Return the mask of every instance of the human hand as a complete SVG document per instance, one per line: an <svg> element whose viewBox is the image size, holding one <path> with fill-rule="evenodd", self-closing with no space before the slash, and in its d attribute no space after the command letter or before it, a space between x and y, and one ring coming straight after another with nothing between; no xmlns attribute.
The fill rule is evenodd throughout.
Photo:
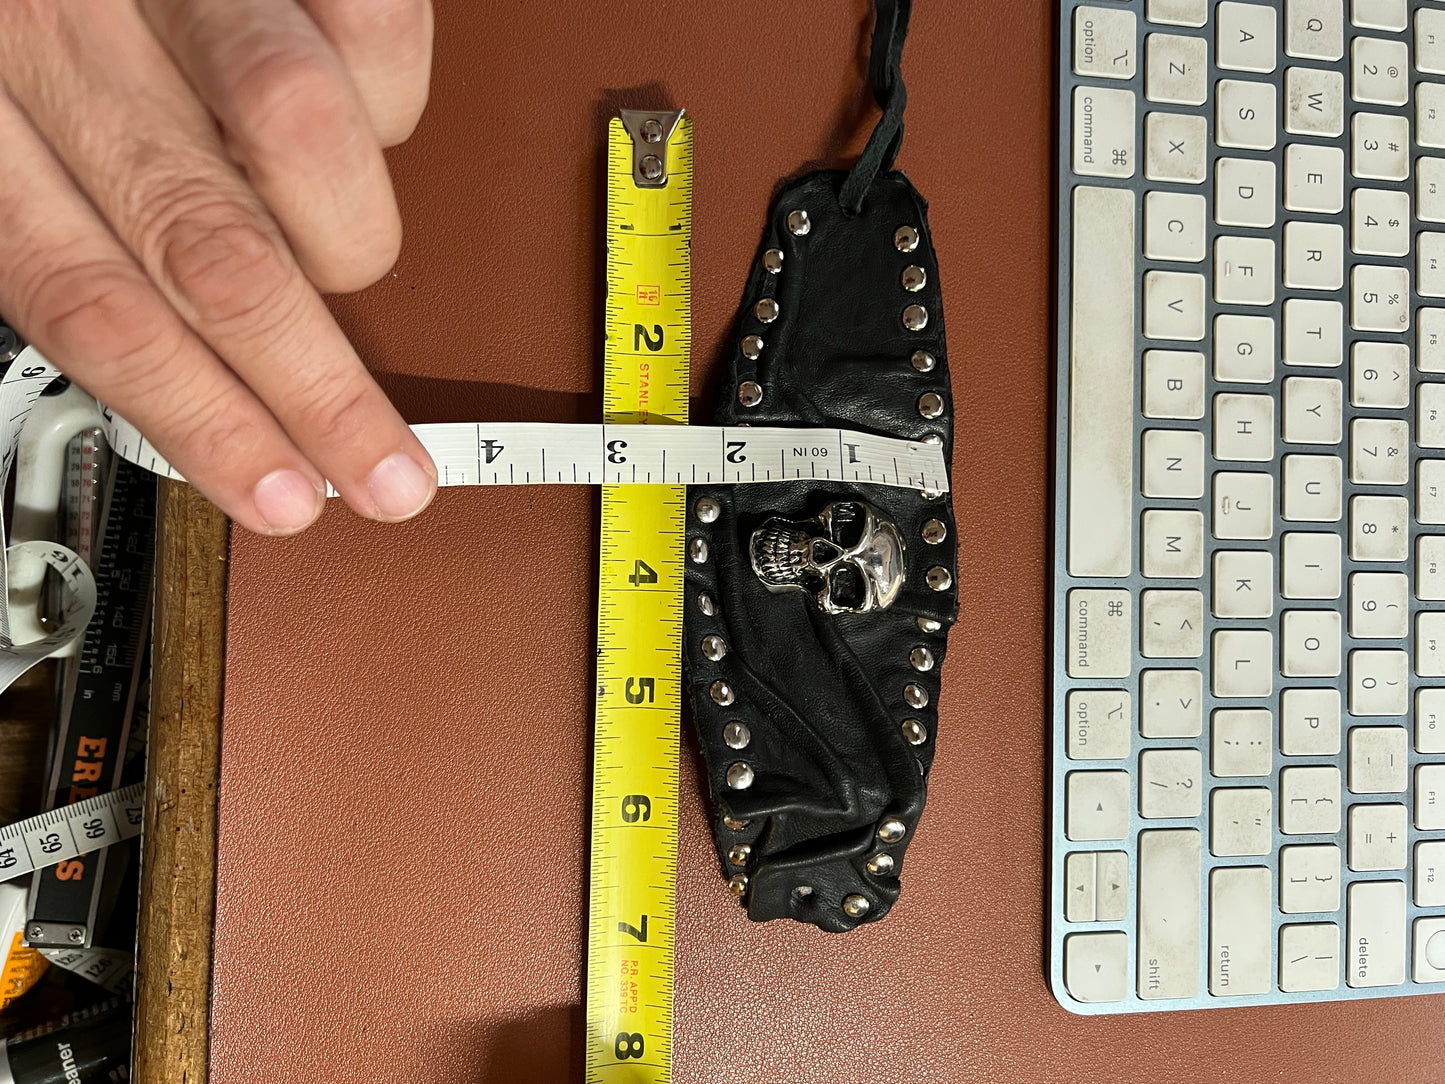
<svg viewBox="0 0 1445 1084"><path fill-rule="evenodd" d="M426 102L433 32L430 0L3 0L0 11L0 233L7 242L0 268L0 313L68 376L137 426L167 459L235 521L256 532L284 535L306 528L321 512L327 478L358 514L380 520L406 519L421 510L436 491L436 470L426 451L380 390L330 316L319 293L357 290L383 276L397 257L401 225L381 150L408 138Z"/></svg>

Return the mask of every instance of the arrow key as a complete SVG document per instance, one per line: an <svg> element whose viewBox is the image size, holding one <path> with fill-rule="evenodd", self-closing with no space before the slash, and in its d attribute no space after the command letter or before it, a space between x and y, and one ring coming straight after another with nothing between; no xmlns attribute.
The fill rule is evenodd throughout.
<svg viewBox="0 0 1445 1084"><path fill-rule="evenodd" d="M1128 865L1126 853L1121 851L1107 851L1096 854L1096 918L1100 921L1124 921L1128 909Z"/></svg>
<svg viewBox="0 0 1445 1084"><path fill-rule="evenodd" d="M1124 932L1111 932L1073 934L1065 940L1064 981L1070 995L1080 1002L1093 1003L1116 1002L1124 1000L1128 989L1128 942Z"/></svg>

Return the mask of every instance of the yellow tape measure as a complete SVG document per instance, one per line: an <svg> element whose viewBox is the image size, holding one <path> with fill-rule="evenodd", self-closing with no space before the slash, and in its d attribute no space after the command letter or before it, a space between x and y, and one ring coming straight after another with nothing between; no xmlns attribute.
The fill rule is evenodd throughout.
<svg viewBox="0 0 1445 1084"><path fill-rule="evenodd" d="M684 512L686 489L679 486L602 487L596 710L589 902L586 1080L660 1084L671 1080L671 1055L681 657ZM609 124L604 421L685 425L688 411L692 173L692 124L680 114L625 111ZM609 441L608 462L626 463L626 440Z"/></svg>

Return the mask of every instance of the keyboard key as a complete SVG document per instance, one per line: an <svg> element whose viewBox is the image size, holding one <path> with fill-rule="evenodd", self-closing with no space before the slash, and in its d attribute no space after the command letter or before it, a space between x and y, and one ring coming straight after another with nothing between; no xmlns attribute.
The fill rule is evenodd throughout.
<svg viewBox="0 0 1445 1084"><path fill-rule="evenodd" d="M1142 491L1148 497L1197 498L1202 495L1205 452L1203 434L1192 430L1159 430L1145 430L1142 442Z"/></svg>
<svg viewBox="0 0 1445 1084"><path fill-rule="evenodd" d="M1418 388L1417 423L1415 435L1416 443L1423 448L1445 448L1445 384L1435 383L1421 383Z"/></svg>
<svg viewBox="0 0 1445 1084"><path fill-rule="evenodd" d="M1349 865L1352 870L1374 872L1404 870L1408 856L1408 813L1405 806L1393 803L1380 805L1359 804L1351 807L1349 819Z"/></svg>
<svg viewBox="0 0 1445 1084"><path fill-rule="evenodd" d="M1274 400L1270 396L1223 393L1214 397L1213 455L1216 459L1231 461L1267 462L1273 459L1274 440Z"/></svg>
<svg viewBox="0 0 1445 1084"><path fill-rule="evenodd" d="M1413 924L1414 944L1414 957L1411 977L1416 982L1436 982L1445 981L1445 917L1417 918Z"/></svg>
<svg viewBox="0 0 1445 1084"><path fill-rule="evenodd" d="M1357 331L1402 332L1409 326L1409 270L1403 267L1362 264L1354 267L1351 274L1351 324Z"/></svg>
<svg viewBox="0 0 1445 1084"><path fill-rule="evenodd" d="M1248 159L1220 158L1216 163L1215 201L1214 212L1215 221L1222 225L1264 228L1274 225L1277 198L1275 167L1272 162ZM1202 222L1203 199L1199 196Z"/></svg>
<svg viewBox="0 0 1445 1084"><path fill-rule="evenodd" d="M1419 688L1416 693L1415 722L1415 747L1418 752L1426 754L1445 753L1445 688Z"/></svg>
<svg viewBox="0 0 1445 1084"><path fill-rule="evenodd" d="M1357 882L1350 886L1348 896L1347 942L1349 949L1349 963L1346 974L1347 985L1358 988L1397 985L1405 980L1405 915L1406 891L1403 881Z"/></svg>
<svg viewBox="0 0 1445 1084"><path fill-rule="evenodd" d="M1148 100L1173 104L1197 106L1206 102L1208 81L1207 46L1205 40L1199 37L1155 33L1146 38L1146 70L1145 93Z"/></svg>
<svg viewBox="0 0 1445 1084"><path fill-rule="evenodd" d="M1271 712L1264 708L1222 709L1213 712L1211 719L1211 771L1217 777L1267 776L1271 770L1274 728Z"/></svg>
<svg viewBox="0 0 1445 1084"><path fill-rule="evenodd" d="M1121 690L1089 690L1072 690L1067 697L1068 737L1066 752L1069 758L1083 760L1122 759L1129 755L1132 724L1129 692Z"/></svg>
<svg viewBox="0 0 1445 1084"><path fill-rule="evenodd" d="M1344 29L1340 0L1286 0L1284 18L1285 52L1290 56L1328 61L1341 59L1343 55Z"/></svg>
<svg viewBox="0 0 1445 1084"><path fill-rule="evenodd" d="M1074 576L1124 576L1132 572L1134 407L1134 197L1127 191L1078 186L1073 196L1070 369L1068 570Z"/></svg>
<svg viewBox="0 0 1445 1084"><path fill-rule="evenodd" d="M1288 677L1334 677L1340 674L1341 615L1335 610L1293 610L1284 612L1281 629L1282 651L1281 673Z"/></svg>
<svg viewBox="0 0 1445 1084"><path fill-rule="evenodd" d="M1408 577L1402 573L1384 573L1358 572L1350 575L1350 636L1359 639L1401 639L1407 635L1409 618L1408 596L1409 590Z"/></svg>
<svg viewBox="0 0 1445 1084"><path fill-rule="evenodd" d="M1066 919L1072 922L1123 921L1127 914L1127 853L1120 851L1076 852L1069 854L1066 860L1066 894L1065 899Z"/></svg>
<svg viewBox="0 0 1445 1084"><path fill-rule="evenodd" d="M1368 189L1359 189L1352 195L1351 246L1354 252L1369 255L1406 256L1410 249L1410 222L1409 197L1407 192Z"/></svg>
<svg viewBox="0 0 1445 1084"><path fill-rule="evenodd" d="M1410 367L1409 348L1401 343L1359 341L1353 345L1351 356L1351 401L1354 406L1373 408L1403 408L1408 405L1410 389Z"/></svg>
<svg viewBox="0 0 1445 1084"><path fill-rule="evenodd" d="M1263 787L1243 788L1221 788L1213 790L1211 797L1210 853L1222 857L1265 855L1271 852L1273 820L1271 791Z"/></svg>
<svg viewBox="0 0 1445 1084"><path fill-rule="evenodd" d="M1340 852L1338 847L1331 845L1303 845L1283 847L1281 853L1280 910L1287 914L1330 913L1337 911L1340 905Z"/></svg>
<svg viewBox="0 0 1445 1084"><path fill-rule="evenodd" d="M1290 455L1283 459L1283 518L1290 521L1337 522L1341 517L1343 468L1341 460L1334 456L1310 456Z"/></svg>
<svg viewBox="0 0 1445 1084"><path fill-rule="evenodd" d="M1292 298L1284 301L1284 361L1285 365L1336 368L1343 363L1343 308L1340 302Z"/></svg>
<svg viewBox="0 0 1445 1084"><path fill-rule="evenodd" d="M1286 149L1284 199L1285 206L1291 210L1320 213L1337 213L1344 208L1344 154L1340 148L1305 144L1290 144ZM1442 104L1442 117L1445 117L1445 104ZM1442 133L1445 133L1445 121L1442 121Z"/></svg>
<svg viewBox="0 0 1445 1084"><path fill-rule="evenodd" d="M1243 473L1220 471L1213 476L1213 517L1211 526L1214 537L1221 539L1264 540L1273 536L1273 477L1262 473Z"/></svg>
<svg viewBox="0 0 1445 1084"><path fill-rule="evenodd" d="M1130 776L1124 771L1076 771L1068 774L1066 785L1066 835L1071 840L1122 840L1128 836Z"/></svg>
<svg viewBox="0 0 1445 1084"><path fill-rule="evenodd" d="M1340 692L1332 688L1301 688L1285 690L1281 699L1281 752L1288 756L1337 755L1340 749Z"/></svg>
<svg viewBox="0 0 1445 1084"><path fill-rule="evenodd" d="M1445 906L1445 841L1423 841L1415 844L1414 865L1414 898L1417 905L1423 907L1434 907Z"/></svg>
<svg viewBox="0 0 1445 1084"><path fill-rule="evenodd" d="M1407 0L1352 0L1352 20L1355 25L1362 28L1392 31L1403 31L1407 25Z"/></svg>
<svg viewBox="0 0 1445 1084"><path fill-rule="evenodd" d="M1359 496L1351 499L1351 533L1350 556L1358 561L1396 562L1405 560L1408 552L1408 501L1402 497Z"/></svg>
<svg viewBox="0 0 1445 1084"><path fill-rule="evenodd" d="M1143 331L1148 338L1187 341L1198 341L1204 337L1205 321L1205 279L1203 275L1181 272L1149 271L1144 275L1143 292L1144 310Z"/></svg>
<svg viewBox="0 0 1445 1084"><path fill-rule="evenodd" d="M1074 16L1073 55L1073 71L1080 76L1122 80L1132 78L1135 73L1137 30L1135 13L1126 10L1087 6L1076 9Z"/></svg>
<svg viewBox="0 0 1445 1084"><path fill-rule="evenodd" d="M1264 697L1272 694L1274 666L1273 635L1267 630L1218 629L1212 635L1211 685L1214 696L1224 698Z"/></svg>
<svg viewBox="0 0 1445 1084"><path fill-rule="evenodd" d="M1416 12L1414 38L1416 67L1422 72L1434 74L1445 74L1445 11L1423 8Z"/></svg>
<svg viewBox="0 0 1445 1084"><path fill-rule="evenodd" d="M1121 178L1133 177L1135 167L1135 95L1127 89L1081 86L1075 88L1073 99L1073 149L1072 164L1074 172L1082 175Z"/></svg>
<svg viewBox="0 0 1445 1084"><path fill-rule="evenodd" d="M1231 2L1227 0L1217 6L1216 13L1216 64L1225 69L1263 73L1273 72L1277 63L1276 12L1271 8L1263 5Z"/></svg>
<svg viewBox="0 0 1445 1084"><path fill-rule="evenodd" d="M1283 382L1284 404L1283 438L1288 443L1334 445L1340 442L1342 434L1343 389L1339 380L1326 378L1290 377Z"/></svg>
<svg viewBox="0 0 1445 1084"><path fill-rule="evenodd" d="M1142 571L1145 577L1174 578L1197 578L1203 574L1203 515L1191 510L1148 510L1143 515Z"/></svg>
<svg viewBox="0 0 1445 1084"><path fill-rule="evenodd" d="M1345 108L1344 75L1340 72L1314 68L1290 67L1285 72L1285 94L1286 108L1283 126L1288 133L1327 137L1337 137L1343 133Z"/></svg>
<svg viewBox="0 0 1445 1084"><path fill-rule="evenodd" d="M1208 0L1147 0L1146 9L1146 18L1153 22L1192 27L1202 27L1207 20Z"/></svg>
<svg viewBox="0 0 1445 1084"><path fill-rule="evenodd" d="M1202 704L1203 688L1201 671L1189 669L1149 669L1141 674L1140 697L1140 731L1145 738L1197 737L1202 731Z"/></svg>
<svg viewBox="0 0 1445 1084"><path fill-rule="evenodd" d="M1212 611L1218 618L1266 618L1273 614L1273 555L1267 551L1240 551L1218 550L1214 553L1213 573Z"/></svg>
<svg viewBox="0 0 1445 1084"><path fill-rule="evenodd" d="M1130 591L1115 589L1075 589L1068 593L1069 621L1068 672L1071 677L1128 677L1131 671L1132 621L1132 597Z"/></svg>
<svg viewBox="0 0 1445 1084"><path fill-rule="evenodd" d="M1155 112L1145 114L1145 176L1150 180L1192 184L1201 184L1206 176L1207 146L1207 121L1203 116Z"/></svg>
<svg viewBox="0 0 1445 1084"><path fill-rule="evenodd" d="M1445 827L1445 764L1421 764L1415 770L1415 827L1423 831L1438 830Z"/></svg>
<svg viewBox="0 0 1445 1084"><path fill-rule="evenodd" d="M1128 948L1126 935L1120 931L1070 934L1064 941L1064 981L1069 993L1075 1000L1086 1003L1105 1003L1123 1001L1128 994Z"/></svg>
<svg viewBox="0 0 1445 1084"><path fill-rule="evenodd" d="M1222 314L1216 317L1214 327L1214 375L1217 380L1250 383L1270 383L1274 379L1276 328L1275 322L1271 317Z"/></svg>
<svg viewBox="0 0 1445 1084"><path fill-rule="evenodd" d="M1290 221L1284 226L1284 285L1300 289L1335 291L1343 285L1344 251L1344 232L1341 226L1327 223Z"/></svg>
<svg viewBox="0 0 1445 1084"><path fill-rule="evenodd" d="M1351 95L1358 102L1397 106L1403 106L1408 99L1408 50L1405 42L1358 36L1351 44Z"/></svg>
<svg viewBox="0 0 1445 1084"><path fill-rule="evenodd" d="M1091 922L1095 920L1096 906L1096 852L1074 852L1067 856L1065 864L1065 918L1071 922Z"/></svg>
<svg viewBox="0 0 1445 1084"><path fill-rule="evenodd" d="M1410 140L1408 119L1402 116L1367 113L1356 113L1352 120L1352 172L1356 177L1398 181L1404 181L1409 175L1409 160Z"/></svg>
<svg viewBox="0 0 1445 1084"><path fill-rule="evenodd" d="M1445 308L1429 307L1420 307L1419 312L1419 326L1416 341L1417 350L1416 363L1421 372L1445 372Z"/></svg>
<svg viewBox="0 0 1445 1084"><path fill-rule="evenodd" d="M1215 299L1221 303L1248 305L1268 305L1274 301L1275 273L1275 242L1269 238L1229 236L1217 237L1215 244Z"/></svg>
<svg viewBox="0 0 1445 1084"><path fill-rule="evenodd" d="M1141 752L1139 760L1139 804L1141 817L1148 819L1194 818L1200 814L1202 801L1202 757L1196 749L1166 749Z"/></svg>
<svg viewBox="0 0 1445 1084"><path fill-rule="evenodd" d="M1381 418L1357 418L1351 424L1351 480L1358 484L1403 485L1407 483L1409 472L1409 435L1407 422ZM1404 520L1396 514L1387 520L1387 526L1396 525ZM1371 511L1379 512L1377 508L1371 503Z"/></svg>
<svg viewBox="0 0 1445 1084"><path fill-rule="evenodd" d="M1433 460L1421 459L1417 466L1417 491L1416 516L1421 523L1430 524L1445 523L1445 460Z"/></svg>
<svg viewBox="0 0 1445 1084"><path fill-rule="evenodd" d="M1217 996L1233 996L1264 993L1270 989L1272 981L1272 888L1270 870L1260 867L1215 868L1210 877L1210 992Z"/></svg>
<svg viewBox="0 0 1445 1084"><path fill-rule="evenodd" d="M1287 767L1280 772L1281 795L1281 832L1292 835L1319 834L1334 834L1340 830L1340 773L1337 768L1326 766L1313 767Z"/></svg>
<svg viewBox="0 0 1445 1084"><path fill-rule="evenodd" d="M1445 233L1431 232L1421 232L1417 237L1417 289L1422 296L1445 297Z"/></svg>
<svg viewBox="0 0 1445 1084"><path fill-rule="evenodd" d="M1148 192L1145 197L1145 233L1144 252L1147 257L1158 260L1198 263L1205 259L1205 198L1200 195L1164 192ZM1202 278L1198 287L1201 300L1203 296ZM1202 338L1202 314L1200 336Z"/></svg>
<svg viewBox="0 0 1445 1084"><path fill-rule="evenodd" d="M1204 358L1201 353L1189 351L1149 350L1143 354L1144 374L1143 401L1144 414L1151 418L1196 419L1202 418L1205 404L1204 379Z"/></svg>
<svg viewBox="0 0 1445 1084"><path fill-rule="evenodd" d="M1341 544L1338 535L1291 532L1283 536L1282 559L1282 594L1287 598L1316 599L1337 599L1341 592Z"/></svg>
<svg viewBox="0 0 1445 1084"><path fill-rule="evenodd" d="M1349 653L1350 686L1349 699L1349 712L1356 716L1403 716L1408 708L1408 676L1409 660L1405 651L1355 649Z"/></svg>
<svg viewBox="0 0 1445 1084"><path fill-rule="evenodd" d="M1408 781L1407 733L1404 727L1356 726L1349 731L1349 785L1351 792L1358 794L1395 793L1405 791Z"/></svg>
<svg viewBox="0 0 1445 1084"><path fill-rule="evenodd" d="M1415 673L1422 677L1445 677L1445 612L1435 611L1421 611L1416 618L1415 657Z"/></svg>
<svg viewBox="0 0 1445 1084"><path fill-rule="evenodd" d="M1192 828L1143 831L1138 836L1138 917L1139 961L1137 993L1142 1000L1193 997L1199 990L1201 880L1201 834Z"/></svg>
<svg viewBox="0 0 1445 1084"><path fill-rule="evenodd" d="M1416 555L1416 596L1425 601L1445 601L1445 535L1422 535L1417 538Z"/></svg>
<svg viewBox="0 0 1445 1084"><path fill-rule="evenodd" d="M1203 654L1203 595L1195 590L1155 590L1143 591L1140 597L1141 624L1140 654L1148 658L1194 659Z"/></svg>
<svg viewBox="0 0 1445 1084"><path fill-rule="evenodd" d="M1445 158L1423 156L1416 159L1415 167L1416 185L1416 213L1421 220L1433 222L1445 222Z"/></svg>
<svg viewBox="0 0 1445 1084"><path fill-rule="evenodd" d="M1220 147L1269 150L1275 146L1279 136L1276 89L1272 84L1247 80L1223 79L1216 84L1216 116L1215 141Z"/></svg>
<svg viewBox="0 0 1445 1084"><path fill-rule="evenodd" d="M1445 84L1420 82L1416 87L1416 107L1415 111L1416 131L1416 141L1423 147L1445 147Z"/></svg>
<svg viewBox="0 0 1445 1084"><path fill-rule="evenodd" d="M1280 957L1279 974L1280 988L1286 992L1335 990L1339 984L1339 927L1332 923L1285 925L1280 929Z"/></svg>

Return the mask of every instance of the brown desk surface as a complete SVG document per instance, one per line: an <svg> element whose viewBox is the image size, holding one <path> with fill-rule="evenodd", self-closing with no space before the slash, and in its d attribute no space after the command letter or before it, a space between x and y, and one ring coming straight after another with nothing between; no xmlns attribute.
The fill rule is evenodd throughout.
<svg viewBox="0 0 1445 1084"><path fill-rule="evenodd" d="M402 528L366 525L338 505L300 541L236 537L231 581L213 1013L215 1083L578 1081L596 493L570 489L447 490L424 517ZM1057 1007L1044 983L1045 656L1051 315L1052 11L1046 0L920 0L904 61L910 103L900 163L928 199L945 289L958 408L956 463L964 609L949 653L930 803L910 854L901 902L885 922L839 937L791 924L750 925L719 880L696 770L683 773L675 1079L688 1082L1163 1080L1437 1081L1445 1077L1445 1003L1434 997L1357 1004L1083 1020ZM862 81L871 17L868 1L529 3L440 4L433 102L415 140L392 157L409 235L394 277L335 307L409 420L596 420L598 407L603 120L615 104L684 105L696 116L695 387L710 406L772 189L805 165L847 165L875 116Z"/></svg>

